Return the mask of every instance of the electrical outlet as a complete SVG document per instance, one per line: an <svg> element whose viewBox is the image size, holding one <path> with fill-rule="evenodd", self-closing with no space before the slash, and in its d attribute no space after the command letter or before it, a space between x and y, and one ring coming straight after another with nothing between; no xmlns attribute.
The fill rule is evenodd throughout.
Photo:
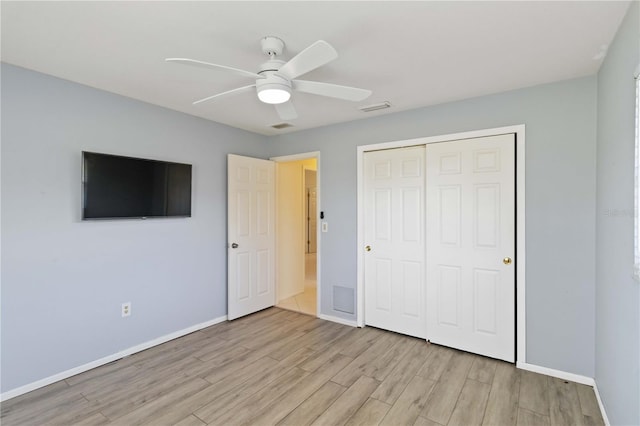
<svg viewBox="0 0 640 426"><path fill-rule="evenodd" d="M122 317L127 317L131 315L131 302L126 302L122 304L122 309L121 311Z"/></svg>

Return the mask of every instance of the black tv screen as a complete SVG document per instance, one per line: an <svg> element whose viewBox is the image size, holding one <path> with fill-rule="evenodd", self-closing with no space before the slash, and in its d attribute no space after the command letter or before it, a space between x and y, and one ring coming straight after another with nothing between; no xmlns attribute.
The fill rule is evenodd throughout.
<svg viewBox="0 0 640 426"><path fill-rule="evenodd" d="M188 164L176 163L90 152L83 152L83 168L82 172L83 192L82 220L97 219L176 217L191 217L191 196L192 166Z"/></svg>

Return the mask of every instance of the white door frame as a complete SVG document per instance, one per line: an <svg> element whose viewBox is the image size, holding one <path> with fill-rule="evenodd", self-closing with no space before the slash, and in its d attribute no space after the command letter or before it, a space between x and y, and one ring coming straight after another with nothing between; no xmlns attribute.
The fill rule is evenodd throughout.
<svg viewBox="0 0 640 426"><path fill-rule="evenodd" d="M525 225L525 124L518 125L420 138L357 146L357 280L356 304L357 306L356 321L358 327L364 327L365 323L364 312L364 172L364 153L368 151L406 147L442 142L512 133L516 136L516 277L516 354L517 364L526 363L526 352L525 277L525 266L526 262L525 245L526 230Z"/></svg>
<svg viewBox="0 0 640 426"><path fill-rule="evenodd" d="M277 163L282 162L287 162L311 159L316 158L316 209L318 214L321 210L321 174L320 151L309 152L275 157L269 159ZM320 318L321 312L321 268L321 226L316 226L316 277L317 281L316 288L316 297L317 301L316 312L316 316ZM276 294L276 300L278 300L278 286L276 282L275 288ZM277 248L278 231L276 228L276 246ZM277 266L277 249L275 255L276 256L275 263ZM276 205L276 219L278 214L277 207ZM276 198L278 189L276 184Z"/></svg>
<svg viewBox="0 0 640 426"><path fill-rule="evenodd" d="M306 171L311 171L316 172L316 188L317 186L317 163L316 165L316 169L312 169L307 166L303 166L303 183L305 184L304 189L306 196ZM317 201L317 188L316 190L316 214L319 214L319 211ZM308 221L305 221L305 235L307 235L308 229ZM316 217L316 235L318 229L319 217ZM304 209L302 210L306 212L308 207L308 200L306 200ZM316 245L316 256L317 254L317 244ZM305 245L308 250L308 244ZM317 239L316 242L317 243Z"/></svg>

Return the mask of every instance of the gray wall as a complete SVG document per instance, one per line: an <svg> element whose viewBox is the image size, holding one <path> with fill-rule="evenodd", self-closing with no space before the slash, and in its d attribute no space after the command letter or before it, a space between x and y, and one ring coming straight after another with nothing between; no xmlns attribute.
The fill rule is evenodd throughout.
<svg viewBox="0 0 640 426"><path fill-rule="evenodd" d="M356 149L358 145L519 124L527 125L527 362L587 376L594 376L595 284L595 191L596 77L589 77L269 138L259 136L4 64L2 70L2 392L21 386L155 338L225 314L226 288L225 214L226 204L226 152L262 157L320 150L321 154L322 206L330 226L322 241L323 313L354 320L355 316L342 312L352 304L356 281ZM194 167L193 218L140 221L80 222L80 150L91 150L192 163ZM120 319L120 303L132 301L132 317ZM333 286L344 288L334 301ZM336 302L342 311L333 310Z"/></svg>
<svg viewBox="0 0 640 426"><path fill-rule="evenodd" d="M1 352L2 393L170 333L226 314L226 152L266 157L264 137L4 64L2 64L2 169L2 247ZM81 150L86 150L189 163L194 164L192 218L81 222ZM132 315L124 320L120 315L121 302L132 301Z"/></svg>
<svg viewBox="0 0 640 426"><path fill-rule="evenodd" d="M529 363L592 377L594 373L595 287L595 181L596 77L578 79L394 114L270 138L276 156L317 150L321 152L320 170L322 207L329 225L329 232L322 235L322 313L352 320L356 317L333 309L333 286L356 288L356 146L368 144L519 124L526 124L526 151L527 359Z"/></svg>
<svg viewBox="0 0 640 426"><path fill-rule="evenodd" d="M596 337L596 366L595 377L608 417L612 424L640 425L640 283L632 278L633 261L634 207L634 135L635 83L633 79L633 72L640 62L640 3L633 2L611 46L598 75L597 182L597 226Z"/></svg>

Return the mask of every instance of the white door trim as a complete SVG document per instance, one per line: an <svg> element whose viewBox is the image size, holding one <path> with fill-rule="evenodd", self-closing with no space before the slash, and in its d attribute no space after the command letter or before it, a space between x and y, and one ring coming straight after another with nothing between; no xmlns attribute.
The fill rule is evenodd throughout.
<svg viewBox="0 0 640 426"><path fill-rule="evenodd" d="M316 209L318 213L321 211L321 166L320 151L309 152L282 156L272 157L269 160L276 162L288 162L315 158L317 170L316 173ZM321 227L317 225L316 234L316 260L316 276L317 282L316 286L317 300L317 316L321 316L321 297L322 293L321 274ZM276 247L277 245L278 232L276 229ZM276 301L277 299L277 284L276 287ZM277 196L277 185L276 187L276 198ZM278 214L276 207L276 218ZM275 264L277 264L277 257L275 260Z"/></svg>
<svg viewBox="0 0 640 426"><path fill-rule="evenodd" d="M516 138L516 312L516 358L518 363L526 363L526 335L525 270L526 264L525 241L526 236L525 215L525 124L435 136L358 146L357 151L357 261L356 323L358 327L364 327L365 323L364 312L364 188L364 153L368 151L414 146L432 143L513 133Z"/></svg>

